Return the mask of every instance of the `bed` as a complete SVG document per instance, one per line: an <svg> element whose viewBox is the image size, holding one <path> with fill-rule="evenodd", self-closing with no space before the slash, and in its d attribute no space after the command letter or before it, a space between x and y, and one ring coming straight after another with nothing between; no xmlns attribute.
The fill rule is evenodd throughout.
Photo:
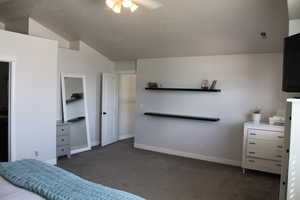
<svg viewBox="0 0 300 200"><path fill-rule="evenodd" d="M20 187L15 186L4 179L5 178L0 177L0 199L3 200L18 200L22 199L31 200L45 200L45 199L36 194L33 193L24 189L18 188Z"/></svg>
<svg viewBox="0 0 300 200"><path fill-rule="evenodd" d="M145 200L145 199L123 191L114 189L88 181L62 169L40 161L34 160L23 160L19 161L6 163L0 163L0 200L18 200L22 199L31 200L106 200Z"/></svg>

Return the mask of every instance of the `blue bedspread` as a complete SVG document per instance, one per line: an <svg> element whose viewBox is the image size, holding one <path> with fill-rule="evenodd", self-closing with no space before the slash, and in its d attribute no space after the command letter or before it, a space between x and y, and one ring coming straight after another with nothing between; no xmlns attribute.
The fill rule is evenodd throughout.
<svg viewBox="0 0 300 200"><path fill-rule="evenodd" d="M90 182L64 170L37 160L23 160L19 161L6 163L0 163L0 175L13 184L20 187L35 193L43 197L48 200L144 200L144 199L129 193L114 189Z"/></svg>

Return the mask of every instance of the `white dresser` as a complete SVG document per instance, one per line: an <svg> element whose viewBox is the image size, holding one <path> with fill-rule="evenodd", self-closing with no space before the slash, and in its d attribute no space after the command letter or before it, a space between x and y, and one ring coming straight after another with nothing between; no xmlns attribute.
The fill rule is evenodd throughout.
<svg viewBox="0 0 300 200"><path fill-rule="evenodd" d="M244 123L244 132L243 155L243 159L242 164L243 170L249 169L267 172L271 173L280 174L281 172L281 163L283 154L284 142L284 127L261 123L262 124L255 124L251 122Z"/></svg>
<svg viewBox="0 0 300 200"><path fill-rule="evenodd" d="M63 156L67 156L69 159L71 155L70 140L70 125L69 123L57 122L57 146L56 151L57 157Z"/></svg>

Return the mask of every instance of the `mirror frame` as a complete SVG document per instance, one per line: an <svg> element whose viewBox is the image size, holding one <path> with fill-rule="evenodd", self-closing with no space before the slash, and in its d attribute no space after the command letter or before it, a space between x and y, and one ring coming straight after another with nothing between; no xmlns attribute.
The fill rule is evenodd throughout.
<svg viewBox="0 0 300 200"><path fill-rule="evenodd" d="M87 102L86 83L86 78L84 75L80 75L71 73L61 73L61 89L62 103L62 107L64 122L66 122L65 119L67 119L67 115L66 108L67 110L66 103L66 97L65 84L64 79L67 78L81 78L83 83L84 102L85 115L85 119L87 138L87 146L88 147L79 149L71 150L71 154L75 154L91 150L91 142L89 124L89 119Z"/></svg>

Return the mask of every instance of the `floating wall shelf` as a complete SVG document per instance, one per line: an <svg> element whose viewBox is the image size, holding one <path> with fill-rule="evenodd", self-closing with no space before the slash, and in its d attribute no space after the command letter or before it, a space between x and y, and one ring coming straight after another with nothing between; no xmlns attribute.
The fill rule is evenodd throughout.
<svg viewBox="0 0 300 200"><path fill-rule="evenodd" d="M68 104L84 99L82 97L80 98L74 98L66 100L66 104Z"/></svg>
<svg viewBox="0 0 300 200"><path fill-rule="evenodd" d="M146 87L145 90L149 90L162 91L187 91L202 92L221 92L221 90L219 89L207 89L191 88L152 88Z"/></svg>
<svg viewBox="0 0 300 200"><path fill-rule="evenodd" d="M68 120L68 122L73 123L78 122L84 120L85 120L85 116L82 116Z"/></svg>
<svg viewBox="0 0 300 200"><path fill-rule="evenodd" d="M196 120L205 121L216 122L221 120L218 118L214 118L202 117L196 116L180 115L171 114L161 113L151 112L148 112L144 113L144 115L153 116L161 117L176 118L185 119Z"/></svg>

